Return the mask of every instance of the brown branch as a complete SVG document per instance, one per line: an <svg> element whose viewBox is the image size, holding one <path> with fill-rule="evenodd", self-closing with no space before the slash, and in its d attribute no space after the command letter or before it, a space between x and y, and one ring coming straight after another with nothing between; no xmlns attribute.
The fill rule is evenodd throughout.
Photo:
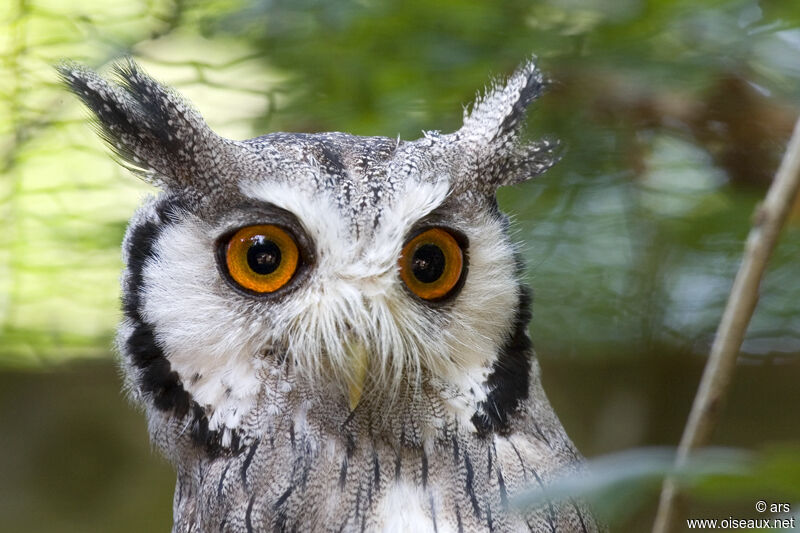
<svg viewBox="0 0 800 533"><path fill-rule="evenodd" d="M798 119L780 166L764 201L755 211L753 225L747 239L742 263L736 277L721 321L683 434L679 445L675 462L676 470L685 466L692 451L707 444L717 421L734 373L737 356L750 320L758 300L760 282L771 254L778 241L780 232L800 187L800 119ZM676 508L679 497L679 487L673 478L668 477L664 482L657 514L652 533L667 533L675 529Z"/></svg>

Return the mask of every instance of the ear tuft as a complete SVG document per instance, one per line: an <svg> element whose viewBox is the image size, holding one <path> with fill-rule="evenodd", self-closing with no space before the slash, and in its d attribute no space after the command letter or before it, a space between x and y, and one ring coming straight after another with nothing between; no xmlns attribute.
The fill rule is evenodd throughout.
<svg viewBox="0 0 800 533"><path fill-rule="evenodd" d="M478 96L471 111L465 111L463 125L460 131L464 136L483 140L488 143L500 141L507 137L516 135L520 124L524 121L527 107L532 101L539 97L545 88L545 84L542 73L537 69L533 59L519 68L506 81L496 80L483 96Z"/></svg>
<svg viewBox="0 0 800 533"><path fill-rule="evenodd" d="M498 186L513 185L526 181L543 173L556 164L561 158L563 150L562 146L557 139L549 138L545 138L526 144L521 144L515 149L513 154L508 160L508 168L503 172L498 181Z"/></svg>
<svg viewBox="0 0 800 533"><path fill-rule="evenodd" d="M128 166L142 175L145 180L163 187L188 187L198 174L198 164L224 141L210 130L199 114L175 92L161 85L143 73L131 59L114 67L117 83L111 83L92 70L80 64L65 62L56 67L62 80L84 103L95 116L99 134Z"/></svg>
<svg viewBox="0 0 800 533"><path fill-rule="evenodd" d="M457 177L456 189L469 190L477 189L492 194L501 186L522 182L544 172L558 161L558 141L547 139L525 145L519 143L518 137L526 116L526 109L531 102L539 97L548 85L533 59L520 66L505 82L496 81L485 95L478 97L471 111L465 110L463 126L456 132L446 137L452 142L460 161L461 175Z"/></svg>

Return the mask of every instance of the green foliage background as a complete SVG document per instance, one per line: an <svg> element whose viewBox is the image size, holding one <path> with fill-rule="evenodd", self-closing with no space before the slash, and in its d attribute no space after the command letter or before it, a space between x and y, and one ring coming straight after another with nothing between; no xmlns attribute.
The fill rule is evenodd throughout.
<svg viewBox="0 0 800 533"><path fill-rule="evenodd" d="M412 139L427 129L454 130L463 110L492 76L504 76L533 52L554 82L550 92L532 107L529 135L560 137L566 148L564 160L542 178L500 193L501 206L513 214L536 298L531 332L544 367L546 388L577 445L589 456L630 447L676 442L738 263L752 210L765 191L790 132L800 101L800 3L792 1L720 0L377 1L267 0L134 0L117 3L94 1L8 0L0 5L0 420L0 471L0 514L9 530L86 530L167 528L171 472L148 454L144 424L122 401L110 362L113 330L118 319L119 246L127 219L149 188L117 166L87 124L87 113L58 85L52 65L66 57L105 70L115 58L132 54L150 73L187 95L219 133L242 139L270 131L339 131ZM738 484L710 476L698 482L698 510L715 498L719 516L752 511L753 488L800 500L785 487L800 486L797 474L773 488L765 471L798 472L798 442L800 358L800 209L796 208L771 265L745 345L734 395L717 436L718 444L754 449L771 471L752 467ZM626 522L630 528L649 523L652 499Z"/></svg>

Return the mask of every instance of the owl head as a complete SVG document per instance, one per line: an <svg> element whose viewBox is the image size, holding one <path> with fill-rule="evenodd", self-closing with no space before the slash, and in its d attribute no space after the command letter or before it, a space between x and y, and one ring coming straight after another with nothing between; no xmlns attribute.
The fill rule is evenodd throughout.
<svg viewBox="0 0 800 533"><path fill-rule="evenodd" d="M95 115L99 132L123 162L162 192L144 202L131 220L123 245L123 319L117 341L130 392L152 415L182 423L201 444L226 449L258 436L263 420L280 413L290 389L304 390L306 409L313 411L315 402L339 406L342 413L376 412L435 397L436 406L477 431L502 428L527 393L532 354L527 334L529 298L520 280L520 263L495 197L498 187L524 181L545 171L554 161L554 142L521 143L518 138L527 105L541 94L545 82L532 61L524 65L505 81L498 81L464 113L463 126L453 133L426 132L416 141L333 133L274 133L240 142L215 135L198 113L173 91L159 84L130 62L116 67L114 82L76 64L59 67L64 81Z"/></svg>

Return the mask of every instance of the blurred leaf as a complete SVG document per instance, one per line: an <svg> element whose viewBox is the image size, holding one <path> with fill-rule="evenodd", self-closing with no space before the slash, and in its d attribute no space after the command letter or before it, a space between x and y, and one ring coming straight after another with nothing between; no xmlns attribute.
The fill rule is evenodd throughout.
<svg viewBox="0 0 800 533"><path fill-rule="evenodd" d="M687 480L693 495L709 500L740 498L763 499L769 495L778 494L787 500L800 501L800 447L781 446L768 448L758 455L747 470L733 475L722 473Z"/></svg>
<svg viewBox="0 0 800 533"><path fill-rule="evenodd" d="M705 449L698 452L680 469L674 468L674 450L665 448L635 449L590 459L585 470L568 473L551 481L545 489L535 487L515 497L512 504L522 509L532 509L544 506L551 502L578 499L585 500L600 516L608 524L622 524L644 504L653 500L660 490L664 477L670 475L683 484L694 484L702 480L724 476L744 476L752 467L753 457L749 452L730 449Z"/></svg>

